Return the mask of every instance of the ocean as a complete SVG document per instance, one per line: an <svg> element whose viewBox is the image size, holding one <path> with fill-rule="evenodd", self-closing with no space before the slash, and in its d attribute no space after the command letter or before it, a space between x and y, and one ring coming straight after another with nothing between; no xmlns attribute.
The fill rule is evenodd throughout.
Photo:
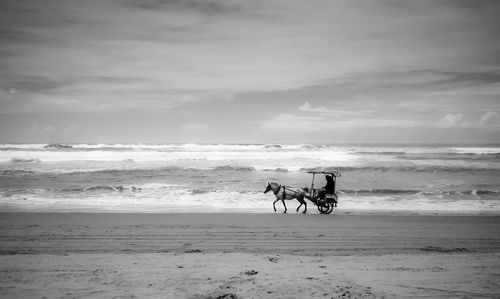
<svg viewBox="0 0 500 299"><path fill-rule="evenodd" d="M269 180L293 187L309 187L311 182L310 170L337 170L343 175L336 180L340 204L332 213L405 213L428 214L473 214L500 215L500 146L361 145L259 144L166 144L162 145L136 144L73 144L69 145L51 144L1 144L0 149L0 211L83 212L159 212L163 213L206 212L274 213L272 206L275 195L263 192ZM292 200L286 202L290 214L294 213L299 202ZM308 200L308 213L318 214L316 207ZM318 176L316 186L325 185L325 178ZM283 211L282 203L277 203L278 213Z"/></svg>

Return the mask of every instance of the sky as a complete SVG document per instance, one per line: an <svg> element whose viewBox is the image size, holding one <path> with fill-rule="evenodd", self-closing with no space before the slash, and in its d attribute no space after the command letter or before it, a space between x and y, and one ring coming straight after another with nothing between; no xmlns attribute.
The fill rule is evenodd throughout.
<svg viewBox="0 0 500 299"><path fill-rule="evenodd" d="M500 143L500 1L468 0L352 0L346 1L244 0L80 0L1 0L0 5L0 143L329 143Z"/></svg>

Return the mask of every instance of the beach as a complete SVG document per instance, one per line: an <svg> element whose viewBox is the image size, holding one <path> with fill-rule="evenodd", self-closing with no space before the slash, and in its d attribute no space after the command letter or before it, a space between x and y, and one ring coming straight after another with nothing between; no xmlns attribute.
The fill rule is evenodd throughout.
<svg viewBox="0 0 500 299"><path fill-rule="evenodd" d="M218 299L399 298L500 298L500 33L500 1L337 1L123 0L51 1L2 0L0 8L0 299L107 298Z"/></svg>
<svg viewBox="0 0 500 299"><path fill-rule="evenodd" d="M1 213L0 218L0 297L5 298L145 298L329 298L478 297L492 298L500 296L500 217L496 216L352 215L321 215L245 213L178 213L174 214L126 213Z"/></svg>

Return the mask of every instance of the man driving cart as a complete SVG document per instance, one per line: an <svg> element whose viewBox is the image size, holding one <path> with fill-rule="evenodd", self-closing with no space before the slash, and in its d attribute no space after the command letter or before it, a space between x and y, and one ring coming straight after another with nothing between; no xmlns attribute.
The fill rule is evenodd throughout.
<svg viewBox="0 0 500 299"><path fill-rule="evenodd" d="M326 185L318 190L318 194L317 199L325 199L326 194L333 195L335 194L335 181L331 175L325 175L325 178L327 182Z"/></svg>

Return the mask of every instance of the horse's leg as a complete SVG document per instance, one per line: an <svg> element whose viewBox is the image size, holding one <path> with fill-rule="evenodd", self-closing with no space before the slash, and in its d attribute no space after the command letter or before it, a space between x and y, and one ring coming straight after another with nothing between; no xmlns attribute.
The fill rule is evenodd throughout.
<svg viewBox="0 0 500 299"><path fill-rule="evenodd" d="M298 197L297 199L300 203L301 204L297 207L296 212L298 212L300 208L303 204L303 203Z"/></svg>
<svg viewBox="0 0 500 299"><path fill-rule="evenodd" d="M303 205L305 206L304 210L305 211L301 212L305 214L307 211L307 204L305 200L304 201L304 196L302 195L303 196L299 196L295 198L299 201L300 204L298 208L297 207L297 212L298 212L300 207Z"/></svg>
<svg viewBox="0 0 500 299"><path fill-rule="evenodd" d="M275 203L279 201L281 199L277 198L273 203L273 207L275 212L277 211L275 205Z"/></svg>
<svg viewBox="0 0 500 299"><path fill-rule="evenodd" d="M285 203L285 199L283 198L281 199L285 209L284 213L287 213L287 208Z"/></svg>

